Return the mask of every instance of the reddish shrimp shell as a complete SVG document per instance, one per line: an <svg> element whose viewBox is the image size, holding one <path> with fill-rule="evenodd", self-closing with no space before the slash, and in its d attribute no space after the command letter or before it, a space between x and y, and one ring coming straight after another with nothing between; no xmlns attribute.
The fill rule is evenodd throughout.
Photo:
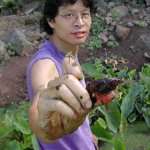
<svg viewBox="0 0 150 150"><path fill-rule="evenodd" d="M105 79L93 80L91 79L86 81L86 86L87 84L86 88L89 93L91 99L94 106L96 103L100 103L100 102L98 102L100 98L99 98L100 96L102 100L103 98L103 101L101 101L101 105L102 104L106 104L110 102L111 100L110 98L109 100L108 93L110 92L116 89L116 88L119 84L123 82L123 80L118 78L103 78Z"/></svg>

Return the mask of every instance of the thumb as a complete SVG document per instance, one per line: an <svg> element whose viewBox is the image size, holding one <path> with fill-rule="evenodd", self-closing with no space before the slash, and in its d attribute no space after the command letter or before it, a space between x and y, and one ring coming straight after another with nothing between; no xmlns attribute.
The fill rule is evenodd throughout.
<svg viewBox="0 0 150 150"><path fill-rule="evenodd" d="M64 74L72 74L73 75L80 80L83 79L83 73L80 65L78 61L76 56L71 53L69 53L64 57L63 66Z"/></svg>

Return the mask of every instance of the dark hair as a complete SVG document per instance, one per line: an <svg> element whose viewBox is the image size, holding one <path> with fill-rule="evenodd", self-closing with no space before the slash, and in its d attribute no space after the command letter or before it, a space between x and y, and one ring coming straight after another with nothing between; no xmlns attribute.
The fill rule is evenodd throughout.
<svg viewBox="0 0 150 150"><path fill-rule="evenodd" d="M48 24L47 20L52 20L57 16L59 7L65 5L70 4L74 4L79 0L46 0L44 6L43 12L43 16L40 23L41 30L44 31L50 35L54 34L53 33L53 30ZM90 8L91 13L94 13L96 9L94 5L94 0L81 0L86 7Z"/></svg>

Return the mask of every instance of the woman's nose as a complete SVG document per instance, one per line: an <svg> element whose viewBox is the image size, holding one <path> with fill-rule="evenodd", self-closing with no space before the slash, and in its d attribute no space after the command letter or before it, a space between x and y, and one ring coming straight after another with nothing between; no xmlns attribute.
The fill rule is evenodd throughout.
<svg viewBox="0 0 150 150"><path fill-rule="evenodd" d="M84 25L84 21L81 15L80 14L76 16L76 19L74 24L75 26L79 26L79 27Z"/></svg>

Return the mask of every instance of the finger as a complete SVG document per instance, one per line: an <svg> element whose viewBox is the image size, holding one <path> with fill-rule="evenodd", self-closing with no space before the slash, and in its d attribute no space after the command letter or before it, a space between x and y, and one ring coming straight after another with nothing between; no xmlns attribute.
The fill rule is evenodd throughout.
<svg viewBox="0 0 150 150"><path fill-rule="evenodd" d="M65 87L67 86L63 84L59 87L58 92L58 94L62 100L66 103L72 108L76 111L75 112L79 113L83 113L83 110L79 102L73 94L68 88L69 87Z"/></svg>
<svg viewBox="0 0 150 150"><path fill-rule="evenodd" d="M64 73L67 74L72 74L73 75L80 80L83 79L83 73L80 65L77 61L77 58L73 55L70 53L66 55L64 59L63 65Z"/></svg>
<svg viewBox="0 0 150 150"><path fill-rule="evenodd" d="M88 93L84 87L83 87L79 81L80 80L75 79L77 78L72 75L71 74L61 77L63 78L62 80L63 84L65 84L77 98L84 109L88 109L91 108L92 105L89 94Z"/></svg>
<svg viewBox="0 0 150 150"><path fill-rule="evenodd" d="M55 111L61 113L63 115L68 117L72 119L72 118L76 118L76 115L74 111L65 103L61 100L57 99L58 100L54 99L48 99L50 98L46 99L43 100L41 105L39 105L39 110L41 113L44 112L48 114L48 112L52 112Z"/></svg>
<svg viewBox="0 0 150 150"><path fill-rule="evenodd" d="M58 86L59 88L61 84L65 84L72 92L78 100L83 108L86 109L92 108L91 107L92 104L88 93L86 90L81 84L77 78L70 74L68 75L66 75L57 79L58 80L53 80L48 83L48 88L53 90L58 88ZM54 94L52 95L56 95L59 93L55 92L51 92L51 91L45 95L52 93L51 95Z"/></svg>

